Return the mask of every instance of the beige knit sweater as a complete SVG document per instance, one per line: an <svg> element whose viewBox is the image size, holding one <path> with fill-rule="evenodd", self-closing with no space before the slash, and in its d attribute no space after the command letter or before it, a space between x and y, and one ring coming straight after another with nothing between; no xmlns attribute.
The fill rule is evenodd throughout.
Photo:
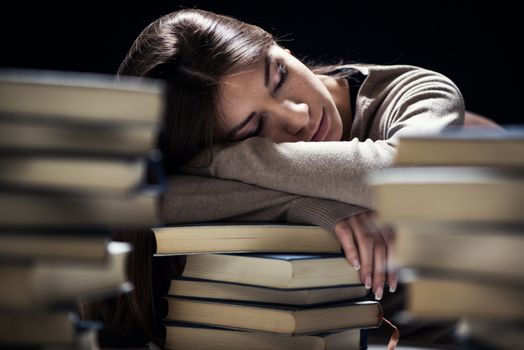
<svg viewBox="0 0 524 350"><path fill-rule="evenodd" d="M238 221L286 221L318 225L331 230L340 219L374 208L373 194L366 181L367 174L374 170L391 166L399 137L411 133L424 134L437 133L451 126L463 125L464 116L464 103L461 93L453 82L439 73L412 66L369 66L355 65L366 77L358 93L349 140L345 141L282 143L278 144L267 138L255 137L239 142L213 146L213 162L208 168L197 170L183 166L180 174L171 178L162 205L162 218L167 223L178 223L233 220ZM197 156L192 164L199 164L203 158L203 154Z"/></svg>

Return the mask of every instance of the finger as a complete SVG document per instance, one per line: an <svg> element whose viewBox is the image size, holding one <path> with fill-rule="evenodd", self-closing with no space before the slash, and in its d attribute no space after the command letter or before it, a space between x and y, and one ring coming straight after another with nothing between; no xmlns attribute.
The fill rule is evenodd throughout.
<svg viewBox="0 0 524 350"><path fill-rule="evenodd" d="M374 212L367 212L362 216L366 218L365 223L365 228L374 235L373 273L373 290L375 294L375 297L378 301L382 298L384 290L384 283L389 276L388 271L389 266L388 263L388 258L389 248L388 244L393 245L393 232L386 228L382 229L381 225L376 222L376 217ZM396 281L395 274L391 277Z"/></svg>
<svg viewBox="0 0 524 350"><path fill-rule="evenodd" d="M384 225L378 226L377 224L377 230L381 235L385 242L387 246L393 248L395 241L395 234L391 227Z"/></svg>
<svg viewBox="0 0 524 350"><path fill-rule="evenodd" d="M380 234L377 233L375 236L374 249L374 254L373 285L373 290L375 294L375 300L381 300L383 295L384 288L384 284L386 279L386 245Z"/></svg>
<svg viewBox="0 0 524 350"><path fill-rule="evenodd" d="M394 254L395 234L393 230L389 227L385 226L380 229L380 233L385 242L386 246L386 261L387 283L389 287L389 292L394 293L397 287L398 281L398 269L395 263Z"/></svg>
<svg viewBox="0 0 524 350"><path fill-rule="evenodd" d="M345 220L341 220L335 227L334 231L337 238L342 247L346 258L351 265L357 270L359 270L361 266L358 252L353 236L353 231L349 225Z"/></svg>
<svg viewBox="0 0 524 350"><path fill-rule="evenodd" d="M373 238L371 234L366 230L365 230L364 226L358 217L358 214L348 219L349 224L353 231L360 258L361 266L360 275L361 273L361 280L364 284L367 289L371 289L372 285L373 257Z"/></svg>
<svg viewBox="0 0 524 350"><path fill-rule="evenodd" d="M387 268L387 282L389 287L389 291L390 293L394 293L396 291L398 283L398 268L392 264L388 263Z"/></svg>

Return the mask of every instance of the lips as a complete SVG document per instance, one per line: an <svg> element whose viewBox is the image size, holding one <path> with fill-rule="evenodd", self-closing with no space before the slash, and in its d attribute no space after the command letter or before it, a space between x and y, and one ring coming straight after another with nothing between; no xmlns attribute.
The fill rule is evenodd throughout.
<svg viewBox="0 0 524 350"><path fill-rule="evenodd" d="M311 141L322 141L326 135L327 129L329 122L328 122L324 112L324 109L322 109L322 114L317 131L316 132L311 139Z"/></svg>

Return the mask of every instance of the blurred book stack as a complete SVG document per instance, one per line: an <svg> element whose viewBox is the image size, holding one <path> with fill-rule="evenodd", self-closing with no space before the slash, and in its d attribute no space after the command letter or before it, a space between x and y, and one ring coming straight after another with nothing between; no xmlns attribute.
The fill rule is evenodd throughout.
<svg viewBox="0 0 524 350"><path fill-rule="evenodd" d="M397 235L393 258L400 269L401 280L407 288L407 302L404 315L413 320L460 321L459 334L465 342L493 349L514 348L515 344L499 341L505 334L520 335L520 344L524 338L524 302L522 298L524 290L524 197L524 127L510 126L505 130L483 129L458 129L431 136L405 136L399 140L396 167L377 172L370 177L370 183L375 190L377 211L382 222L391 225Z"/></svg>
<svg viewBox="0 0 524 350"><path fill-rule="evenodd" d="M132 78L116 80L114 76L100 74L14 69L1 69L0 77L0 286L0 348L53 348L98 349L97 332L103 325L93 321L79 320L77 306L79 302L98 300L130 291L132 287L128 280L126 262L133 247L128 243L111 241L110 233L112 229L150 227L157 224L157 199L162 187L162 175L156 148L156 139L164 108L164 86L161 82Z"/></svg>
<svg viewBox="0 0 524 350"><path fill-rule="evenodd" d="M358 272L347 262L335 237L330 232L319 227L278 223L211 223L199 225L188 225L157 227L153 229L156 240L156 257L183 255L186 262L180 275L173 279L166 299L168 306L166 321L166 349L361 349L367 346L367 328L378 327L382 320L382 311L379 302L368 300L368 292L361 283Z"/></svg>

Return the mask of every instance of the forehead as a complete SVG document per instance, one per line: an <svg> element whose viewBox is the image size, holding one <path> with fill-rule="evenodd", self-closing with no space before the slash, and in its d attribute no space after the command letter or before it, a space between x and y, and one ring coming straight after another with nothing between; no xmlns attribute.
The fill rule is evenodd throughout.
<svg viewBox="0 0 524 350"><path fill-rule="evenodd" d="M263 57L249 67L223 77L220 81L218 89L218 107L220 114L220 124L224 129L229 130L236 126L259 107L263 104L268 95L267 91L272 82L268 81L268 86L265 86L266 74L266 64L277 57L285 55L286 51L277 45L273 45ZM271 79L274 79L275 72L271 72ZM275 69L273 64L273 70Z"/></svg>
<svg viewBox="0 0 524 350"><path fill-rule="evenodd" d="M221 96L220 100L224 100L224 104L226 104L228 99L235 97L241 97L250 96L253 89L264 89L265 72L266 64L267 63L285 51L277 45L273 45L268 50L265 55L256 62L250 66L237 72L224 76L220 81L219 91Z"/></svg>
<svg viewBox="0 0 524 350"><path fill-rule="evenodd" d="M263 88L264 86L265 62L266 58L264 58L247 68L235 73L227 75L221 79L219 89L221 102L227 103L232 97L247 97L252 90L258 88Z"/></svg>
<svg viewBox="0 0 524 350"><path fill-rule="evenodd" d="M231 129L237 125L253 112L254 108L260 103L267 89L264 85L265 77L265 63L266 59L265 57L249 67L239 72L227 75L221 79L218 89L218 107L221 117L221 123L227 130Z"/></svg>

